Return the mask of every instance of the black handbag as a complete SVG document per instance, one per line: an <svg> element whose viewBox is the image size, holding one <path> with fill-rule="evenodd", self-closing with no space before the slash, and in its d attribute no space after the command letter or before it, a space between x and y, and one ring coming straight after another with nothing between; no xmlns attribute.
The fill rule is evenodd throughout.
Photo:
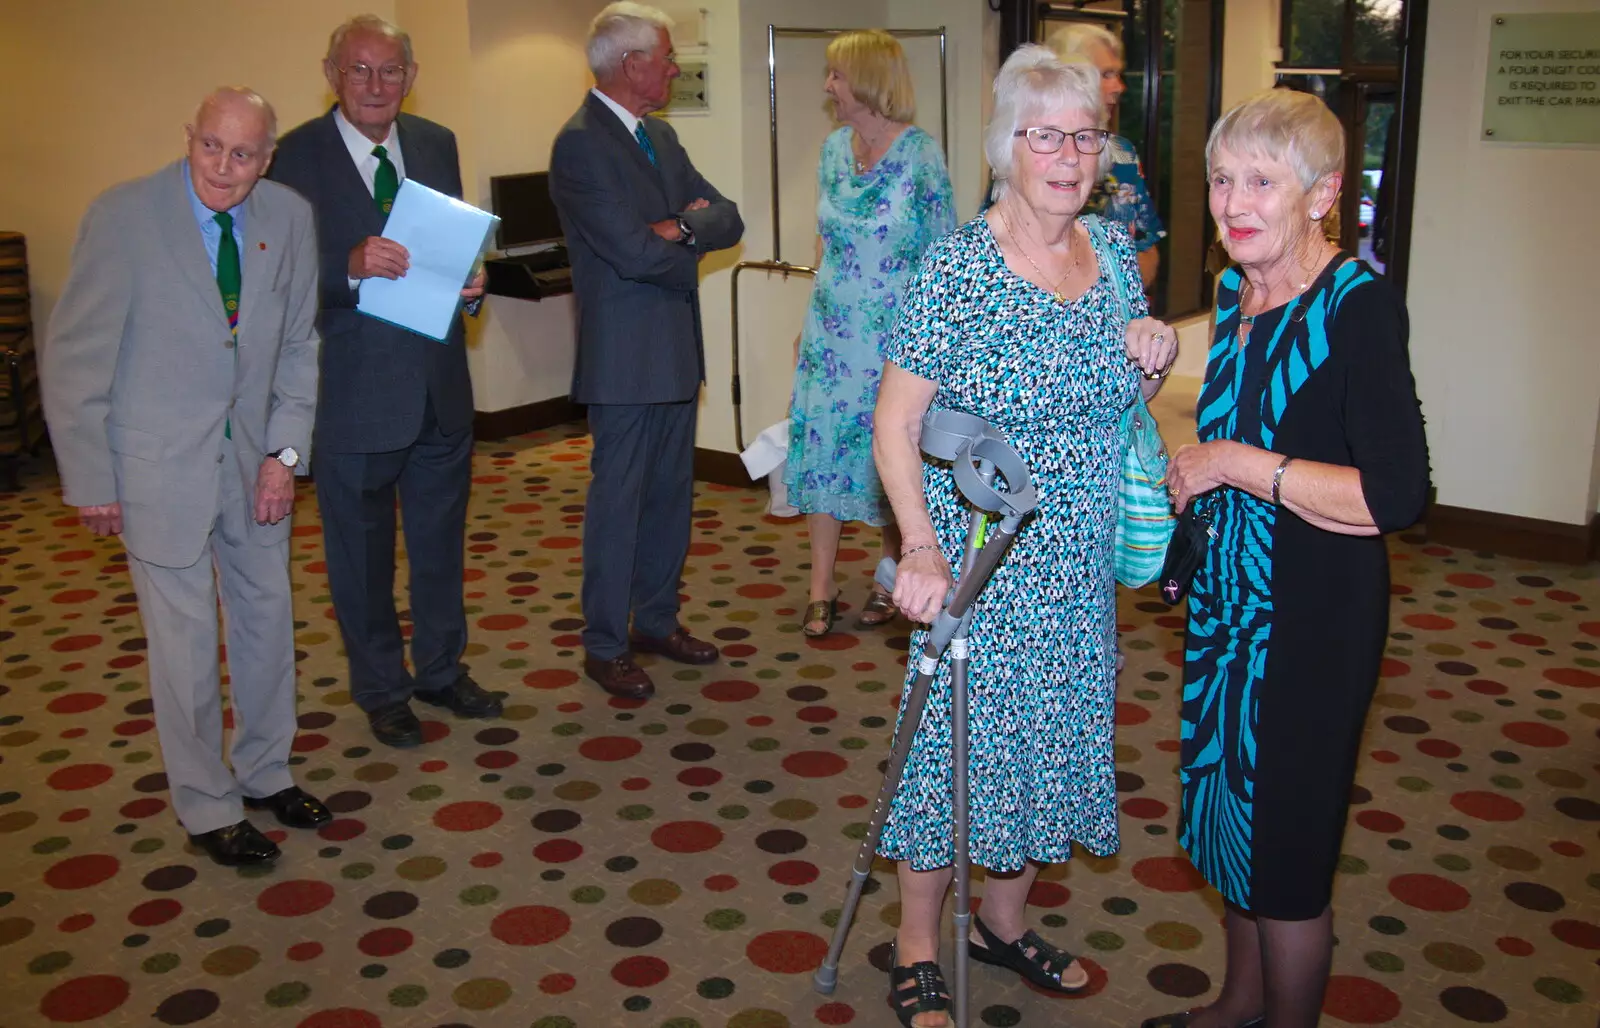
<svg viewBox="0 0 1600 1028"><path fill-rule="evenodd" d="M1193 577L1204 561L1210 542L1218 536L1211 517L1197 499L1180 515L1167 549L1165 560L1158 580L1160 593L1167 604L1176 605L1184 596L1190 587Z"/></svg>

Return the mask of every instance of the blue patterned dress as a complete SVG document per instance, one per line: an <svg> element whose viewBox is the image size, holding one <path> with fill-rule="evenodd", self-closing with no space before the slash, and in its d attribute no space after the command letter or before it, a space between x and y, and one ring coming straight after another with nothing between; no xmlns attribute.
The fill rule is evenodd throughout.
<svg viewBox="0 0 1600 1028"><path fill-rule="evenodd" d="M871 455L873 415L889 331L899 313L901 292L928 246L955 227L951 187L940 147L930 135L914 126L905 129L875 166L857 175L848 126L834 131L824 144L818 171L818 230L824 246L801 341L792 405L786 481L789 500L803 512L880 526L889 522L889 510Z"/></svg>
<svg viewBox="0 0 1600 1028"><path fill-rule="evenodd" d="M1141 253L1157 245L1167 234L1143 176L1141 163L1131 143L1124 137L1113 135L1101 157L1102 175L1081 212L1098 214L1108 221L1120 225L1128 232L1136 251Z"/></svg>
<svg viewBox="0 0 1600 1028"><path fill-rule="evenodd" d="M1000 429L1027 463L1040 501L974 607L969 671L971 856L974 863L998 871L1020 870L1025 861L1058 862L1069 858L1074 840L1096 855L1112 854L1119 846L1114 771L1114 586L1111 560L1123 439L1119 418L1137 394L1139 376L1125 354L1126 319L1109 275L1121 274L1135 318L1147 314L1133 248L1121 228L1107 224L1110 252L1096 252L1101 277L1081 297L1066 304L1010 271L985 220L980 215L938 243L924 260L890 344L889 360L938 386L931 406L974 413ZM880 853L924 871L952 864L950 693L947 656L937 676L880 844ZM947 466L927 464L923 479L928 509L942 549L958 574L968 515ZM920 652L924 632L911 640L912 653Z"/></svg>
<svg viewBox="0 0 1600 1028"><path fill-rule="evenodd" d="M1191 586L1182 705L1180 841L1196 867L1230 904L1263 917L1285 920L1313 919L1328 907L1364 720L1376 682L1387 631L1388 558L1382 537L1336 535L1238 489L1223 487L1201 498L1219 534ZM1197 412L1200 441L1232 440L1292 457L1358 469L1369 512L1385 533L1411 525L1420 517L1428 485L1426 441L1406 352L1406 313L1398 296L1363 263L1335 259L1298 303L1258 314L1243 346L1238 341L1240 272L1230 268L1218 281L1216 331Z"/></svg>

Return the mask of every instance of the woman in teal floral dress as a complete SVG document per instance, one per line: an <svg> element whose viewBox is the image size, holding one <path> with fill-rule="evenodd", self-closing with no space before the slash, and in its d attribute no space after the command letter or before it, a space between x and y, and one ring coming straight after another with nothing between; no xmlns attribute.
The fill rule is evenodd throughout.
<svg viewBox="0 0 1600 1028"><path fill-rule="evenodd" d="M940 147L928 134L911 125L915 101L901 44L884 31L868 30L841 34L828 46L826 90L841 126L824 143L818 173L818 272L798 349L786 481L790 501L806 514L812 554L810 593L802 628L808 636L826 635L836 618L838 590L833 577L843 522L858 521L882 528L886 554L898 553L891 514L876 472L871 451L874 412L888 334L900 309L902 292L926 248L955 227L951 189ZM890 597L873 588L857 623L864 628L888 622L895 613Z"/></svg>

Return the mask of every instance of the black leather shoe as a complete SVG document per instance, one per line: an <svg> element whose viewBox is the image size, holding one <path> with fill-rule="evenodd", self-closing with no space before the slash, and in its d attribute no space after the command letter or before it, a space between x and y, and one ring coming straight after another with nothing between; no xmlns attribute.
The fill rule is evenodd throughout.
<svg viewBox="0 0 1600 1028"><path fill-rule="evenodd" d="M282 825L293 828L314 828L332 820L332 814L322 802L295 785L266 797L243 797L243 805L249 810L271 810Z"/></svg>
<svg viewBox="0 0 1600 1028"><path fill-rule="evenodd" d="M367 716L373 735L380 743L397 748L413 748L423 743L423 733L421 724L406 701L400 701L368 712Z"/></svg>
<svg viewBox="0 0 1600 1028"><path fill-rule="evenodd" d="M270 864L282 854L279 847L259 831L246 819L235 824L189 837L191 842L206 853L218 864L231 867Z"/></svg>
<svg viewBox="0 0 1600 1028"><path fill-rule="evenodd" d="M463 672L450 687L433 691L416 690L413 695L417 699L428 704L448 709L459 717L487 719L500 717L503 711L503 704L498 696L483 689L468 675Z"/></svg>

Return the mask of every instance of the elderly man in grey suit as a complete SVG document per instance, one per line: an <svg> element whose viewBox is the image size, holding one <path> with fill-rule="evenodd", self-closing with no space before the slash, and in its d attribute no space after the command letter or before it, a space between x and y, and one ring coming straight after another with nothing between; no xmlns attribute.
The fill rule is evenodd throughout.
<svg viewBox="0 0 1600 1028"><path fill-rule="evenodd" d="M295 477L310 450L320 340L315 328L317 263L312 215L306 202L286 188L258 181L272 157L276 124L271 107L254 91L228 87L208 96L187 128L188 156L154 174L114 187L94 201L83 220L69 274L42 352L43 400L66 499L95 534L121 534L147 635L153 708L175 812L197 845L222 865L263 864L278 858L279 848L245 818L243 807L269 810L287 827L311 828L332 819L327 807L294 785L288 765L295 729L295 662L288 555ZM224 762L217 605L220 586L234 723L228 764Z"/></svg>
<svg viewBox="0 0 1600 1028"><path fill-rule="evenodd" d="M719 656L715 645L692 637L678 622L678 585L689 541L693 491L693 455L698 393L705 374L698 301L698 261L703 253L737 245L744 228L737 209L697 172L669 124L644 116L665 106L678 70L670 36L671 20L657 9L634 3L612 3L595 16L586 53L597 84L554 142L550 165L550 190L566 233L578 310L578 339L572 398L587 405L593 447L584 528L582 601L586 674L613 695L643 700L655 692L650 676L632 660L636 650L691 664L708 664Z"/></svg>

